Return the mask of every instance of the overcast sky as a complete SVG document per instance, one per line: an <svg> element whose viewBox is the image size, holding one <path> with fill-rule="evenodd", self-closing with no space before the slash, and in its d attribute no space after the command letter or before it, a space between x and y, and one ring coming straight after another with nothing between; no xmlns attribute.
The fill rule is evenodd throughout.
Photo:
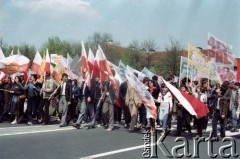
<svg viewBox="0 0 240 159"><path fill-rule="evenodd" d="M92 36L94 32L107 32L112 34L114 40L120 42L121 46L126 46L133 40L137 40L141 41L147 39L153 39L157 42L158 50L163 50L166 44L168 44L170 38L178 40L185 46L189 43L203 48L207 48L207 36L208 32L212 34L221 40L233 46L233 52L240 58L240 0L0 0L0 37L8 44L20 44L24 42L35 45L38 49L50 36L59 36L61 39L75 41L86 41L88 36Z"/></svg>

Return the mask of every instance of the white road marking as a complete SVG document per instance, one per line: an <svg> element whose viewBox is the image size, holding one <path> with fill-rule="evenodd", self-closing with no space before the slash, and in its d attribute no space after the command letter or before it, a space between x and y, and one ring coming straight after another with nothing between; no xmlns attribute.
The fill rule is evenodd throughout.
<svg viewBox="0 0 240 159"><path fill-rule="evenodd" d="M32 128L45 127L57 127L60 125L48 125L44 126L40 125L34 126L30 126L26 125L28 126L24 126L14 127L15 126L11 127L4 127L0 128L0 130L3 129L14 129L17 128L15 129L24 128Z"/></svg>
<svg viewBox="0 0 240 159"><path fill-rule="evenodd" d="M73 128L69 127L70 128L61 128L50 130L46 130L32 131L19 132L7 133L0 134L0 138L2 136L11 136L18 135L33 134L39 133L50 132L63 131L76 129L77 128Z"/></svg>
<svg viewBox="0 0 240 159"><path fill-rule="evenodd" d="M124 152L129 151L135 150L139 149L144 148L144 145L138 145L140 146L136 146L122 149L111 151L98 154L84 157L78 159L92 159L106 156L115 154Z"/></svg>

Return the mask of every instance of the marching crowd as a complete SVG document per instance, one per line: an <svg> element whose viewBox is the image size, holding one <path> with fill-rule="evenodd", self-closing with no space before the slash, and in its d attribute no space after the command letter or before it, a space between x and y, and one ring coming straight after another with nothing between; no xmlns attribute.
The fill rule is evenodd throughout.
<svg viewBox="0 0 240 159"><path fill-rule="evenodd" d="M145 132L148 128L155 129L161 129L165 132L171 128L172 119L177 119L177 129L174 135L181 136L185 130L192 136L192 129L197 129L196 139L201 139L208 125L209 121L212 121L212 131L211 140L217 140L218 122L220 125L220 137L225 138L225 129L229 129L233 132L238 132L240 127L239 117L240 111L240 82L233 83L226 80L222 85L218 84L212 86L207 80L197 81L191 81L185 77L181 82L180 90L194 96L208 106L210 112L205 116L198 119L190 114L173 95L165 84L158 84L158 76L153 76L152 79L145 77L142 82L153 97L156 105L158 115L156 120L152 119L147 119L147 111L142 100L128 81L120 84L115 78L116 90L108 77L103 83L98 76L90 80L82 79L80 81L68 79L68 75L63 73L60 85L52 79L50 74L46 75L42 83L37 82L37 75L31 75L28 81L25 81L22 75L12 78L8 75L0 85L0 122L9 121L13 124L17 124L23 122L25 117L27 125L39 124L46 125L51 124L49 112L49 107L52 100L56 98L58 106L55 110L60 122L60 127L71 125L77 129L81 128L81 124L88 123L87 129L92 129L98 126L102 126L108 131L112 131L116 123L122 123L129 133L137 131ZM167 81L174 85L173 81L174 77L170 76ZM27 107L24 112L24 103L27 102ZM114 69L112 72L115 75Z"/></svg>

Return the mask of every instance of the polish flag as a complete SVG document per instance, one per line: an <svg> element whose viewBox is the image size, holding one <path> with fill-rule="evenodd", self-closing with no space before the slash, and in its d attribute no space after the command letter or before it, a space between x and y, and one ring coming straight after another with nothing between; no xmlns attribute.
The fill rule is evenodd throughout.
<svg viewBox="0 0 240 159"><path fill-rule="evenodd" d="M46 74L50 74L50 57L48 49L47 48L46 55L45 68L45 70Z"/></svg>
<svg viewBox="0 0 240 159"><path fill-rule="evenodd" d="M98 45L98 49L97 52L99 52L95 55L97 55L96 57L99 62L100 73L100 77L102 81L105 81L107 77L109 78L115 90L118 90L116 83L114 78L110 67L104 53L103 52L102 47L101 49L100 45Z"/></svg>
<svg viewBox="0 0 240 159"><path fill-rule="evenodd" d="M99 61L98 57L100 56L99 53L101 52L97 51L96 54L95 58L94 59L93 72L93 77L97 77L95 76L100 75L100 72Z"/></svg>
<svg viewBox="0 0 240 159"><path fill-rule="evenodd" d="M91 74L92 77L93 72L94 60L94 56L92 51L90 47L89 49L88 60L89 70Z"/></svg>
<svg viewBox="0 0 240 159"><path fill-rule="evenodd" d="M177 99L188 112L192 115L196 116L197 118L201 118L205 116L206 116L209 111L207 106L202 102L193 96L188 94L184 92L179 90L168 82L167 82L162 78L163 81L170 91Z"/></svg>
<svg viewBox="0 0 240 159"><path fill-rule="evenodd" d="M1 46L0 49L0 60L4 58L5 58L5 56L3 52Z"/></svg>
<svg viewBox="0 0 240 159"><path fill-rule="evenodd" d="M1 59L0 62L0 70L4 72L4 73L9 75L19 72L24 72L28 70L28 67L30 60L26 57L22 55L12 55L14 56L10 56L6 58Z"/></svg>
<svg viewBox="0 0 240 159"><path fill-rule="evenodd" d="M82 48L80 60L80 64L81 64L80 68L80 72L82 76L82 77L87 78L89 75L90 77L90 70L89 68L87 56L84 44L83 43L82 41Z"/></svg>
<svg viewBox="0 0 240 159"><path fill-rule="evenodd" d="M65 72L65 69L61 63L58 63L55 67L52 72L52 77L56 82L61 83L62 74Z"/></svg>
<svg viewBox="0 0 240 159"><path fill-rule="evenodd" d="M240 81L240 58L236 58L237 68L237 77L236 81Z"/></svg>
<svg viewBox="0 0 240 159"><path fill-rule="evenodd" d="M3 82L4 78L7 76L4 72L0 71L0 81Z"/></svg>
<svg viewBox="0 0 240 159"><path fill-rule="evenodd" d="M31 67L32 72L39 76L41 75L41 72L40 67L42 63L43 60L39 52L40 51L37 51L34 59Z"/></svg>

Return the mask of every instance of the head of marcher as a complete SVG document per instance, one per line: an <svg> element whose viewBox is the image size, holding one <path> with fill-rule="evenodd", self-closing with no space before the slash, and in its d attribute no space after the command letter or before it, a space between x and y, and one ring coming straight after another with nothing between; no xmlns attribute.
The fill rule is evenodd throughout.
<svg viewBox="0 0 240 159"><path fill-rule="evenodd" d="M68 75L65 73L63 73L62 76L62 82L67 82L68 80Z"/></svg>
<svg viewBox="0 0 240 159"><path fill-rule="evenodd" d="M33 74L31 75L29 80L31 81L29 82L36 82L37 78L37 75L35 74Z"/></svg>

